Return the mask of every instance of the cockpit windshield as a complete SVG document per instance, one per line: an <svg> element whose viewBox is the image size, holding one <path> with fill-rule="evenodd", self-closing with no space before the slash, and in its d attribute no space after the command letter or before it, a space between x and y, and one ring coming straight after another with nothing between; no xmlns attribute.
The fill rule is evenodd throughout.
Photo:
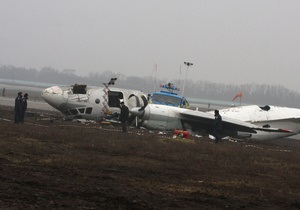
<svg viewBox="0 0 300 210"><path fill-rule="evenodd" d="M153 94L152 98L152 102L155 104L163 104L171 106L175 106L177 107L181 105L181 98L179 97L174 96L176 95L167 95L157 94Z"/></svg>

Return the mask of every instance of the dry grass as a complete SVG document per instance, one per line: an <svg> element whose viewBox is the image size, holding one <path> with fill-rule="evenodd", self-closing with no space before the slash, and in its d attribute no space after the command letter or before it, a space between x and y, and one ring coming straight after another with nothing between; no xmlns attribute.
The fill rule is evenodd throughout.
<svg viewBox="0 0 300 210"><path fill-rule="evenodd" d="M150 134L145 130L131 129L129 134L121 134L120 128L104 127L97 125L84 125L57 120L52 123L38 120L38 116L30 118L26 117L27 123L23 125L16 125L11 122L0 120L0 165L1 169L0 178L0 208L23 209L40 209L44 208L73 209L171 209L258 208L279 208L286 209L300 208L300 181L299 177L300 143L296 141L287 140L283 143L276 141L264 143L251 143L256 147L245 147L250 143L234 143L226 142L216 145L206 138L200 139L194 138L190 140L172 139L172 132L165 135ZM283 148L290 151L278 151Z"/></svg>

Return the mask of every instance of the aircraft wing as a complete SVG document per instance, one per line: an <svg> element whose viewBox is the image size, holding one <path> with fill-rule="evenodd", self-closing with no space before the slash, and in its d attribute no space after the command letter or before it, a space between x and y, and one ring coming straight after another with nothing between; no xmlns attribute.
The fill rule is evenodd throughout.
<svg viewBox="0 0 300 210"><path fill-rule="evenodd" d="M255 125L254 124L235 119L226 117L222 117L222 124L223 130L239 132L257 133L257 131L261 131L273 133L294 133L294 131L286 129L278 128L271 128L273 127L266 128ZM183 122L185 122L195 128L198 128L208 130L212 130L213 125L214 121L214 114L210 113L196 111L190 110L185 110L181 112L180 113L180 117Z"/></svg>
<svg viewBox="0 0 300 210"><path fill-rule="evenodd" d="M185 122L195 128L205 129L206 130L211 130L213 126L214 122L214 114L210 113L196 111L190 110L185 110L181 112L180 113L180 117L183 122ZM222 117L222 126L224 130L235 131L241 132L256 133L256 129L257 129L261 128L253 124L238 120L230 118Z"/></svg>

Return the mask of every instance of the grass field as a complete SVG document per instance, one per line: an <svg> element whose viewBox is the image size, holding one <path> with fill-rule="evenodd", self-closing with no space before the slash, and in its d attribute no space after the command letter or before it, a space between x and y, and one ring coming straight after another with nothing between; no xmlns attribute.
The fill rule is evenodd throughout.
<svg viewBox="0 0 300 210"><path fill-rule="evenodd" d="M241 208L252 209L295 209L300 208L300 141L287 139L264 142L240 142L236 143L226 142L215 144L208 138L172 139L172 131L162 135L155 132L133 128L129 129L129 133L123 134L118 126L105 126L98 124L83 124L62 121L60 114L37 110L29 110L30 114L25 119L26 123L18 126L12 122L13 116L12 107L1 106L0 135L0 209L225 209L237 209Z"/></svg>

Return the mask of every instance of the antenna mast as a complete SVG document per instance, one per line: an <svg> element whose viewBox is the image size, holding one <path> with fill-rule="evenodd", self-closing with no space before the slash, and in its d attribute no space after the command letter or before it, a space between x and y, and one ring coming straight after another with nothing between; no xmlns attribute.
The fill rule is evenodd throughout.
<svg viewBox="0 0 300 210"><path fill-rule="evenodd" d="M192 66L194 64L190 62L184 62L184 63L187 67L185 79L182 92L182 96L183 96L185 88L185 86L187 79L188 72L189 66Z"/></svg>
<svg viewBox="0 0 300 210"><path fill-rule="evenodd" d="M179 73L178 86L179 90L180 88L180 84L181 70L182 66L180 64L179 67Z"/></svg>
<svg viewBox="0 0 300 210"><path fill-rule="evenodd" d="M157 70L157 64L155 64L154 73L154 93L156 90L156 84Z"/></svg>

